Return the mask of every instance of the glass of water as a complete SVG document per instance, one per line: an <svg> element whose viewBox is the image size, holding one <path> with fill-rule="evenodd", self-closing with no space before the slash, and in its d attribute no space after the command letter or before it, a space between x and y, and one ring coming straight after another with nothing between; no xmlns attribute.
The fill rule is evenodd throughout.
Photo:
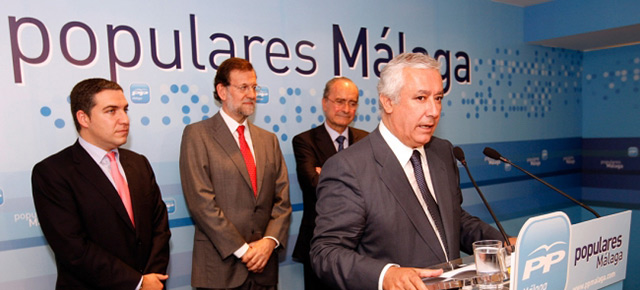
<svg viewBox="0 0 640 290"><path fill-rule="evenodd" d="M475 259L476 271L478 283L481 289L501 289L503 283L506 277L506 265L505 260L506 254L503 246L503 242L498 240L481 240L473 243L473 248Z"/></svg>

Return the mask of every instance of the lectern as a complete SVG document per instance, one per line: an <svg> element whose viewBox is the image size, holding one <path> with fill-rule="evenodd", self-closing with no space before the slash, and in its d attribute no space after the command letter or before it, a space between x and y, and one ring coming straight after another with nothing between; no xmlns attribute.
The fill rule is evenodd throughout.
<svg viewBox="0 0 640 290"><path fill-rule="evenodd" d="M564 289L571 290L602 289L624 280L626 276L631 219L631 211L625 211L620 213L609 215L572 225L564 212L556 212L530 218L521 228L513 254L507 259L510 266L509 277L502 277L498 274L490 276L476 276L473 255L431 267L444 269L445 273L440 277L423 279L429 290L453 289L473 290L478 289L483 280L499 281L504 278L503 289L524 290Z"/></svg>

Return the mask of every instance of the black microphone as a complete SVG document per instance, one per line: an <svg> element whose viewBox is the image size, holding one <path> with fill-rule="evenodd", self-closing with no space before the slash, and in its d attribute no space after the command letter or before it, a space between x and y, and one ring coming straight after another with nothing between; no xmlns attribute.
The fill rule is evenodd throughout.
<svg viewBox="0 0 640 290"><path fill-rule="evenodd" d="M466 170L471 181L482 200L499 229L504 238L505 241L510 248L511 244L508 236L505 231L500 222L495 215L492 209L478 186L472 176L466 162L465 157L464 151L459 147L454 147L453 150L454 155L457 160L460 161Z"/></svg>
<svg viewBox="0 0 640 290"><path fill-rule="evenodd" d="M580 206L594 214L598 218L601 216L593 209L577 200L538 177L518 166L503 156L495 150L486 146L483 152L487 157L507 163L518 169L531 177L547 186L570 200Z"/></svg>

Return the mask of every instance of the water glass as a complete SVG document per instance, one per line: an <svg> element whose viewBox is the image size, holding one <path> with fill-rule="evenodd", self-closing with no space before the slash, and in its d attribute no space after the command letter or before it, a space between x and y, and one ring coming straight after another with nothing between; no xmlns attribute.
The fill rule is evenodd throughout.
<svg viewBox="0 0 640 290"><path fill-rule="evenodd" d="M506 264L505 262L506 252L502 241L496 240L481 240L473 243L473 249L475 258L476 272L478 276L478 283L481 289L500 289L500 288L506 277Z"/></svg>

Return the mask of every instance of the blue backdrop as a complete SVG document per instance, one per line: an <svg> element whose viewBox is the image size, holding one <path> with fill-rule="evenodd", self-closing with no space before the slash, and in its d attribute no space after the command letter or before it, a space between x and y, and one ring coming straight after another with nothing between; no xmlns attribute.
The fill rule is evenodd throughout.
<svg viewBox="0 0 640 290"><path fill-rule="evenodd" d="M523 8L486 1L471 0L333 1L179 1L111 1L107 4L90 1L5 1L0 4L0 56L4 65L0 67L0 137L0 289L53 289L55 270L52 254L43 238L31 199L30 176L33 164L73 143L77 137L70 114L68 95L75 82L90 77L106 77L121 83L130 104L131 133L126 147L149 157L169 210L172 238L169 289L189 289L193 226L181 192L178 163L180 137L184 126L214 115L220 107L212 100L213 78L217 65L230 56L247 58L255 65L261 90L253 123L277 134L290 172L291 198L294 207L289 252L295 240L301 216L302 200L295 173L295 164L290 141L294 135L324 122L320 101L325 81L338 74L351 78L360 87L360 105L354 126L371 131L379 121L376 87L379 71L390 58L404 51L427 52L441 61L446 93L442 120L436 134L464 148L472 173L515 236L524 217L568 206L567 202L508 166L490 161L480 153L485 146L493 146L505 156L572 195L616 207L631 200L638 204L638 162L638 91L640 71L638 46L602 52L584 52L527 45L523 40ZM302 289L302 267L288 258L281 263L281 289ZM466 209L490 222L490 218L462 173ZM574 223L588 217L578 210L568 208ZM599 178L586 178L583 188L582 167ZM605 192L619 192L615 201L601 196Z"/></svg>

